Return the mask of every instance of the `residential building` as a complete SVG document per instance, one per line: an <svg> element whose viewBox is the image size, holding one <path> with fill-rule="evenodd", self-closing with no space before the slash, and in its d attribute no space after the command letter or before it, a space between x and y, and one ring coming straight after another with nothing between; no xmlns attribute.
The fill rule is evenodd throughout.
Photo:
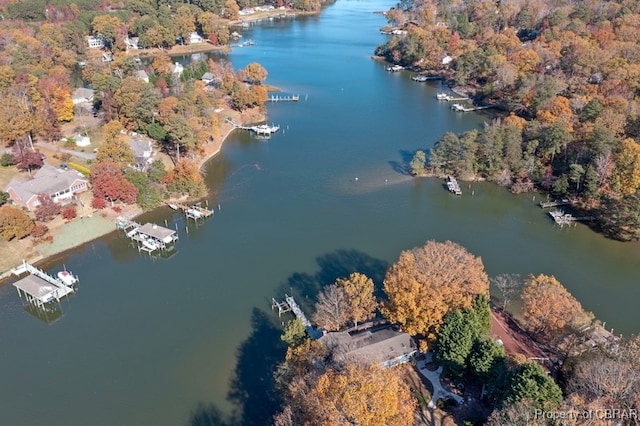
<svg viewBox="0 0 640 426"><path fill-rule="evenodd" d="M87 88L77 88L72 94L72 100L74 105L85 104L92 104L94 97L94 90Z"/></svg>
<svg viewBox="0 0 640 426"><path fill-rule="evenodd" d="M192 44L197 43L201 43L204 41L202 36L201 36L196 32L192 32L190 35L189 39L189 43Z"/></svg>
<svg viewBox="0 0 640 426"><path fill-rule="evenodd" d="M75 195L88 190L88 179L76 170L66 170L58 169L48 164L44 164L34 175L31 179L25 179L17 177L10 181L5 189L14 204L25 207L29 210L33 210L39 205L38 194L45 194L49 196L57 203L64 203L73 199Z"/></svg>
<svg viewBox="0 0 640 426"><path fill-rule="evenodd" d="M91 49L100 49L105 47L105 42L103 37L99 35L95 36L91 35L87 36L88 47Z"/></svg>
<svg viewBox="0 0 640 426"><path fill-rule="evenodd" d="M411 361L417 352L417 348L411 336L406 333L400 331L395 327L387 324L383 326L367 328L363 330L359 330L340 332L329 332L319 339L332 351L334 360L340 362L354 361L380 365L383 369Z"/></svg>
<svg viewBox="0 0 640 426"><path fill-rule="evenodd" d="M137 73L138 78L142 80L147 83L149 83L149 77L145 70L138 70Z"/></svg>
<svg viewBox="0 0 640 426"><path fill-rule="evenodd" d="M153 160L153 147L152 143L149 139L136 138L129 140L129 144L134 154L135 160L135 164L132 165L139 170L145 170L148 166Z"/></svg>
<svg viewBox="0 0 640 426"><path fill-rule="evenodd" d="M209 84L213 82L215 77L214 77L213 73L209 72L206 72L202 77L201 79L204 83Z"/></svg>

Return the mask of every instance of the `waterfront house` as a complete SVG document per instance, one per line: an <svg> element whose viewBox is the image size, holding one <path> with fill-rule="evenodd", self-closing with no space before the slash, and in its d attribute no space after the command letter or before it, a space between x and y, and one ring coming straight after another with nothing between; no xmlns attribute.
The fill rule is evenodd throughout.
<svg viewBox="0 0 640 426"><path fill-rule="evenodd" d="M141 170L145 170L149 164L153 161L153 146L150 140L146 139L138 138L134 138L129 141L129 144L134 154L135 160L134 168Z"/></svg>
<svg viewBox="0 0 640 426"><path fill-rule="evenodd" d="M203 41L203 37L201 36L196 32L192 32L189 37L189 43L191 44L198 43L202 43Z"/></svg>
<svg viewBox="0 0 640 426"><path fill-rule="evenodd" d="M206 84L211 84L214 80L215 77L214 77L213 73L209 72L207 72L202 76L201 80Z"/></svg>
<svg viewBox="0 0 640 426"><path fill-rule="evenodd" d="M363 362L370 364L379 364L383 369L408 362L417 354L417 348L411 336L390 325L385 325L380 327L375 327L342 332L329 332L319 339L331 350L335 361L344 363L348 361Z"/></svg>
<svg viewBox="0 0 640 426"><path fill-rule="evenodd" d="M39 205L38 194L45 194L49 196L57 203L64 203L73 199L77 194L88 190L88 181L82 174L75 170L64 170L56 168L48 164L44 164L31 179L25 179L18 177L11 180L5 189L14 204L20 206L25 207L29 210L33 210Z"/></svg>

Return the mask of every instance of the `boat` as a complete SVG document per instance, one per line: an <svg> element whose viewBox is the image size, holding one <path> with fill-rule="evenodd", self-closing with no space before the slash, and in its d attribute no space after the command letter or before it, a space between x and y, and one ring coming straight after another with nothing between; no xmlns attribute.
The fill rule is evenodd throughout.
<svg viewBox="0 0 640 426"><path fill-rule="evenodd" d="M425 75L418 75L411 77L413 81L420 82L425 82L429 80L429 77Z"/></svg>
<svg viewBox="0 0 640 426"><path fill-rule="evenodd" d="M278 126L270 126L266 124L261 125L253 126L249 129L251 130L258 135L270 135L270 134L278 132L280 127Z"/></svg>
<svg viewBox="0 0 640 426"><path fill-rule="evenodd" d="M179 208L177 204L171 203L167 205L169 206L169 207L174 210L178 210Z"/></svg>
<svg viewBox="0 0 640 426"><path fill-rule="evenodd" d="M69 287L74 285L79 280L75 276L65 269L66 270L60 271L58 272L57 276L60 281L65 285Z"/></svg>
<svg viewBox="0 0 640 426"><path fill-rule="evenodd" d="M196 219L203 217L203 214L199 211L193 208L190 208L186 210L187 215L188 215Z"/></svg>
<svg viewBox="0 0 640 426"><path fill-rule="evenodd" d="M129 238L131 238L135 236L138 232L138 228L135 228L125 234Z"/></svg>
<svg viewBox="0 0 640 426"><path fill-rule="evenodd" d="M451 107L452 110L461 112L465 112L467 111L465 107L463 105L455 103Z"/></svg>
<svg viewBox="0 0 640 426"><path fill-rule="evenodd" d="M391 72L395 72L400 71L404 69L404 67L400 65L395 65L391 66L387 66L386 69L387 71Z"/></svg>
<svg viewBox="0 0 640 426"><path fill-rule="evenodd" d="M436 94L436 98L439 100L447 100L451 97L445 93L443 93L441 92Z"/></svg>
<svg viewBox="0 0 640 426"><path fill-rule="evenodd" d="M153 251L157 250L159 247L158 243L152 239L147 238L142 242L143 244L148 250Z"/></svg>

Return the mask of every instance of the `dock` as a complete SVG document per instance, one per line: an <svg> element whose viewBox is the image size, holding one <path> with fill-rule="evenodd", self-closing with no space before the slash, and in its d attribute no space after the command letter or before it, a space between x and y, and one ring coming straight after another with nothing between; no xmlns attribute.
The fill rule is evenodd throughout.
<svg viewBox="0 0 640 426"><path fill-rule="evenodd" d="M539 204L542 209L548 208L562 206L571 204L568 199L564 199L560 201L556 201L540 202Z"/></svg>
<svg viewBox="0 0 640 426"><path fill-rule="evenodd" d="M424 82L434 80L442 80L442 76L434 75L416 75L411 77L412 80L418 82Z"/></svg>
<svg viewBox="0 0 640 426"><path fill-rule="evenodd" d="M460 104L456 103L451 106L451 109L457 112L469 112L487 109L495 107L492 105L481 106L471 107L466 107Z"/></svg>
<svg viewBox="0 0 640 426"><path fill-rule="evenodd" d="M402 66L400 65L395 65L391 66L387 66L385 69L389 72L396 72L406 69Z"/></svg>
<svg viewBox="0 0 640 426"><path fill-rule="evenodd" d="M213 210L202 206L202 203L197 203L193 205L175 204L176 208L182 211L188 219L198 220L207 218L214 214Z"/></svg>
<svg viewBox="0 0 640 426"><path fill-rule="evenodd" d="M270 102L297 102L301 99L299 95L270 95L267 100Z"/></svg>
<svg viewBox="0 0 640 426"><path fill-rule="evenodd" d="M45 304L55 301L60 301L60 299L76 291L74 285L79 279L66 271L64 275L69 277L66 282L59 278L54 277L24 261L21 265L11 270L12 274L19 276L25 273L30 273L27 277L21 279L13 284L16 288L20 297L25 297L28 302L44 309Z"/></svg>
<svg viewBox="0 0 640 426"><path fill-rule="evenodd" d="M591 216L575 217L571 214L565 212L559 209L555 209L557 210L549 211L549 215L552 217L556 224L560 226L560 227L564 227L565 225L569 226L577 221L592 221L596 219Z"/></svg>
<svg viewBox="0 0 640 426"><path fill-rule="evenodd" d="M177 231L154 224L148 223L142 225L134 221L129 220L125 218L119 217L116 222L117 228L123 230L126 237L135 242L139 252L140 250L151 254L158 250L164 250L178 240L178 236Z"/></svg>
<svg viewBox="0 0 640 426"><path fill-rule="evenodd" d="M274 125L268 126L270 125L265 124L250 126L239 125L230 119L226 120L235 127L233 128L247 130L258 136L266 137L270 137L272 134L276 133L280 130L280 126Z"/></svg>
<svg viewBox="0 0 640 426"><path fill-rule="evenodd" d="M293 297L285 294L285 301L279 302L274 298L272 298L272 309L278 308L279 317L283 313L292 312L303 324L307 333L312 340L315 340L319 338L323 335L322 331L314 327L308 319Z"/></svg>
<svg viewBox="0 0 640 426"><path fill-rule="evenodd" d="M446 185L448 190L452 193L456 195L462 195L462 192L458 183L456 179L452 176L447 176L446 181Z"/></svg>
<svg viewBox="0 0 640 426"><path fill-rule="evenodd" d="M450 95L441 92L436 94L436 98L439 100L442 100L450 102L464 101L468 101L471 99L467 97L462 97L458 96L458 97Z"/></svg>

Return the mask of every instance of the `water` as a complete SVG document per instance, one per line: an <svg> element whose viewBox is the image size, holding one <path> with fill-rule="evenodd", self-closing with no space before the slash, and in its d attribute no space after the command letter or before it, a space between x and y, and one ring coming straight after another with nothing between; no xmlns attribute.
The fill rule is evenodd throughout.
<svg viewBox="0 0 640 426"><path fill-rule="evenodd" d="M237 131L206 169L215 217L186 231L183 217L165 208L142 219L177 226L180 236L176 253L167 259L151 259L128 247L126 240L114 234L60 257L46 266L56 271L64 264L81 278L79 293L62 303L60 312L49 314L50 325L25 312L12 286L0 287L0 343L2 348L0 425L211 425L235 412L241 424L267 425L273 406L268 384L274 364L283 356L278 319L269 309L271 298L293 293L304 306L319 286L355 270L368 273L379 284L387 267L398 258L399 252L430 239L456 241L483 258L488 273L555 274L584 305L618 332L638 333L638 245L609 241L581 225L570 229L558 229L528 195L514 196L491 184L475 183L460 198L449 195L437 179L413 179L396 171L417 148L429 148L447 129L457 132L480 127L489 116L454 113L433 98L439 86L412 82L406 73L386 73L384 65L369 59L374 47L385 39L377 31L385 19L371 11L387 9L391 2L339 1L318 17L269 22L244 32L256 45L235 49L229 56L237 69L257 60L269 71L268 82L290 93L300 93L305 102L270 104L268 120L280 125L283 130L266 143Z"/></svg>

